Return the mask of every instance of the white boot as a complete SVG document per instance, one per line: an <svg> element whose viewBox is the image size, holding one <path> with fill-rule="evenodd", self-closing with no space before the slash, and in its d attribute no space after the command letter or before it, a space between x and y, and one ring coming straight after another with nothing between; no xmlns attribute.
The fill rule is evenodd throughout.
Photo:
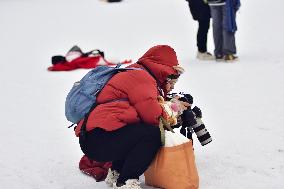
<svg viewBox="0 0 284 189"><path fill-rule="evenodd" d="M125 185L119 186L121 187L116 186L116 183L113 184L113 189L142 189L140 186L140 182L136 179L130 179L126 181Z"/></svg>
<svg viewBox="0 0 284 189"><path fill-rule="evenodd" d="M211 53L207 52L201 53L203 52L198 52L197 55L197 59L204 60L214 60L214 57Z"/></svg>
<svg viewBox="0 0 284 189"><path fill-rule="evenodd" d="M112 187L114 182L115 184L119 176L119 173L118 172L114 170L112 171L110 167L108 170L108 172L107 176L105 180L105 181L107 185L111 187L111 185Z"/></svg>

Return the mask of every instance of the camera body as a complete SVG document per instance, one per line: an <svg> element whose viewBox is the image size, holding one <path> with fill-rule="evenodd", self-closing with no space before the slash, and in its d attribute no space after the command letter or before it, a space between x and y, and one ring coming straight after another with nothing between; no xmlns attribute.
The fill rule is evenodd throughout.
<svg viewBox="0 0 284 189"><path fill-rule="evenodd" d="M195 133L201 145L203 146L211 142L212 140L211 136L207 129L202 121L202 114L201 110L197 107L195 105L195 107L191 109L190 107L181 114L180 118L181 118L179 123L176 127L181 127L180 131L183 135L192 140L192 133ZM193 104L193 98L190 94L180 93L179 94L181 97L180 96L179 100L191 104ZM171 97L172 98L177 95L177 93L174 93L170 94Z"/></svg>

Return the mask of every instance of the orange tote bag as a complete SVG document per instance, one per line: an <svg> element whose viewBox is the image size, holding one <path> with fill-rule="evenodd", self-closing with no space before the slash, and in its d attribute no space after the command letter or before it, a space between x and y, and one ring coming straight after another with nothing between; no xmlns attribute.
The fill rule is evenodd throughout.
<svg viewBox="0 0 284 189"><path fill-rule="evenodd" d="M145 182L147 185L161 188L166 189L199 189L199 179L198 172L196 167L194 153L191 141L186 138L181 142L178 138L185 137L179 133L171 133L166 131L165 142L165 147L162 147L149 167L144 174L145 176ZM168 145L167 142L170 143L182 143L180 144Z"/></svg>

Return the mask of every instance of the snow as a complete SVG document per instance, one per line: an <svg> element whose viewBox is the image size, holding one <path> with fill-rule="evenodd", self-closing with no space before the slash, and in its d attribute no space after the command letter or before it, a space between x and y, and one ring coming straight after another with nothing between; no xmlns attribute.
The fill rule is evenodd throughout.
<svg viewBox="0 0 284 189"><path fill-rule="evenodd" d="M237 19L239 30L236 35L239 59L238 63L218 63L214 61L202 62L195 59L196 52L195 41L197 25L192 19L185 0L125 0L120 3L110 4L95 0L78 1L74 0L0 0L0 44L1 66L0 70L1 88L0 109L1 113L0 152L0 184L3 189L65 189L107 189L105 183L97 183L90 177L83 175L77 167L82 154L72 129L66 129L69 124L64 117L64 103L65 97L73 82L82 77L89 70L78 70L70 72L49 72L45 69L51 65L50 57L54 55L64 55L73 45L78 44L85 52L97 48L105 51L107 59L120 59L131 58L134 62L150 47L157 44L169 44L176 50L180 63L185 67L186 72L177 84L176 91L190 92L194 96L195 104L203 110L204 121L213 138L213 142L203 147L195 140L195 155L200 178L200 189L238 189L242 188L265 189L269 188L278 189L284 188L283 176L284 172L284 85L283 38L284 28L282 22L284 2L280 0L268 1L251 0L242 2L242 6ZM208 48L213 51L212 30L209 31Z"/></svg>

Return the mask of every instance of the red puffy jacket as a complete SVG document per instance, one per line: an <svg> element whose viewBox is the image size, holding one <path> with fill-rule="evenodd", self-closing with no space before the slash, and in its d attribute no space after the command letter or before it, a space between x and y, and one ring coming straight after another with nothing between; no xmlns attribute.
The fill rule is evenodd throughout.
<svg viewBox="0 0 284 189"><path fill-rule="evenodd" d="M86 126L87 132L97 127L105 129L106 131L110 131L118 129L130 123L143 122L158 126L159 117L164 114L163 110L158 102L157 97L160 95L158 89L156 78L161 85L163 86L166 82L167 77L172 74L177 74L176 70L172 67L178 65L178 61L174 49L166 45L159 45L151 48L138 60L139 64L133 64L128 67L139 67L144 68L143 66L147 67L154 76L154 78L146 69L142 70L132 70L119 73L113 76L100 93L97 98L97 102L102 104L98 105L90 114ZM81 120L75 130L76 134L78 137L83 120ZM106 103L102 103L112 100L124 98L129 99L126 101L117 101Z"/></svg>

